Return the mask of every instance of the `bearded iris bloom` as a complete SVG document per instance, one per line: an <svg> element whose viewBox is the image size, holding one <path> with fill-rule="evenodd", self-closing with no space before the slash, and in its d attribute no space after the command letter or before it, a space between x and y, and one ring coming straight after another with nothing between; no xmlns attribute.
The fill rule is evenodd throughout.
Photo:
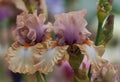
<svg viewBox="0 0 120 82"><path fill-rule="evenodd" d="M64 55L60 55L64 53L64 50L60 52L57 52L56 49L60 47L58 47L54 48L56 42L52 41L50 41L51 39L49 35L49 30L51 26L51 24L50 23L46 24L44 24L45 20L45 16L42 14L41 14L38 16L36 12L34 14L30 14L26 12L23 12L23 13L17 16L17 26L15 30L13 31L13 35L16 42L9 48L6 56L6 60L7 60L9 65L9 69L13 71L14 72L24 73L32 74L39 70L39 71L43 73L47 73L51 71L52 70L54 65L56 64L58 60L62 59ZM61 50L63 49L61 48L60 48ZM49 62L46 61L49 60Z"/></svg>
<svg viewBox="0 0 120 82"><path fill-rule="evenodd" d="M24 12L21 14L17 16L17 26L15 30L13 32L13 36L14 36L16 41L23 45L26 43L31 44L29 45L33 45L42 41L44 36L45 36L47 29L51 27L50 23L49 23L45 25L44 23L46 19L44 15L42 14L41 13L38 17L37 15L37 12L37 11L33 13L35 14L29 14L28 12Z"/></svg>
<svg viewBox="0 0 120 82"><path fill-rule="evenodd" d="M34 52L33 48L37 46L34 45L40 42L42 42L42 40L45 35L47 28L47 27L51 27L48 25L44 25L45 19L45 18L41 13L38 17L36 11L34 14L30 14L26 12L23 12L23 13L17 16L17 26L15 30L13 32L14 38L15 36L15 41L16 41L13 45L13 46L8 49L8 54L7 52L6 58L8 62L9 66L9 69L15 72L32 74L33 73L37 71L34 68L34 64L36 64L36 60L34 56L38 55L39 57L38 53L40 52ZM39 47L36 48L40 48L42 47L43 50L44 48L44 46L39 46Z"/></svg>
<svg viewBox="0 0 120 82"><path fill-rule="evenodd" d="M86 12L85 10L80 10L82 11L74 12L67 13L56 15L55 16L54 31L56 35L56 39L57 41L59 46L63 46L68 45L66 46L76 45L85 56L87 56L87 58L92 67L92 73L95 73L101 70L104 66L104 65L108 64L108 61L104 59L101 57L104 53L104 46L95 46L92 41L89 40L89 36L92 34L86 29L87 23L87 22L85 18Z"/></svg>

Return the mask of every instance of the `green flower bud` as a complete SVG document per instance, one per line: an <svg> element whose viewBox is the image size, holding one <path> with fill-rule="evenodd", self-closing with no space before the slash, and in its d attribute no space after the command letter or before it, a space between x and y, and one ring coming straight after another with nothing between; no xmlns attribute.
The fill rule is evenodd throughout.
<svg viewBox="0 0 120 82"><path fill-rule="evenodd" d="M98 21L101 23L103 23L106 17L108 16L112 9L112 6L113 0L100 0L98 6L97 11Z"/></svg>

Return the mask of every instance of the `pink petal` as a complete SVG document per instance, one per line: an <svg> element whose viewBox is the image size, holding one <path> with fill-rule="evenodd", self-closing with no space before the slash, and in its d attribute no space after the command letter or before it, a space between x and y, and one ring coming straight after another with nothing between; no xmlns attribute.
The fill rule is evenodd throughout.
<svg viewBox="0 0 120 82"><path fill-rule="evenodd" d="M86 11L84 10L80 10L82 11L75 12L65 13L57 15L55 15L54 31L56 35L56 37L58 40L59 44L63 45L64 44L70 44L68 45L75 43L80 43L84 42L82 41L89 38L88 37L91 33L85 28L87 24L87 22L84 17L85 17L86 13ZM62 30L62 35L61 33ZM59 37L60 36L62 37ZM62 41L64 42L61 42Z"/></svg>

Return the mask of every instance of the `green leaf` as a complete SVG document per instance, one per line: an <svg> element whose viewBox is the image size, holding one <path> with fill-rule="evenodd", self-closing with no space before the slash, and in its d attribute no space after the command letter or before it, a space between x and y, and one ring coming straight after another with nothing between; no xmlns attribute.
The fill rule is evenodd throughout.
<svg viewBox="0 0 120 82"><path fill-rule="evenodd" d="M114 26L113 28L114 24L114 15L112 14L110 14L107 19L104 26L103 25L102 32L100 34L99 43L97 44L102 45L106 45L111 39L113 35L113 30Z"/></svg>
<svg viewBox="0 0 120 82"><path fill-rule="evenodd" d="M73 69L78 69L83 59L84 55L82 54L81 53L79 47L76 45L72 45L70 46L69 46L67 50L69 54L69 62Z"/></svg>
<svg viewBox="0 0 120 82"><path fill-rule="evenodd" d="M107 20L104 27L103 28L103 33L105 37L104 42L104 44L107 44L111 39L113 35L114 23L114 15L113 14L109 15L109 16Z"/></svg>

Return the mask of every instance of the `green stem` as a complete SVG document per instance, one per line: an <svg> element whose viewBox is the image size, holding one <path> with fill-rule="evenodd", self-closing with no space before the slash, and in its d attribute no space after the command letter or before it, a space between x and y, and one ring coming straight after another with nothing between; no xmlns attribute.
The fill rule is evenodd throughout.
<svg viewBox="0 0 120 82"><path fill-rule="evenodd" d="M46 76L47 75L43 74L42 75L44 79L44 82L46 82Z"/></svg>
<svg viewBox="0 0 120 82"><path fill-rule="evenodd" d="M42 82L40 80L40 76L39 72L36 72L36 74L37 82Z"/></svg>
<svg viewBox="0 0 120 82"><path fill-rule="evenodd" d="M22 75L25 82L28 82L27 75Z"/></svg>
<svg viewBox="0 0 120 82"><path fill-rule="evenodd" d="M97 34L95 44L96 46L99 45L99 42L102 30L102 26L103 22L101 24L99 21L98 26ZM91 69L91 64L90 66L88 76L89 77L89 81L91 81L91 77L93 75L90 73Z"/></svg>
<svg viewBox="0 0 120 82"><path fill-rule="evenodd" d="M37 72L36 73L37 82L46 82L46 78L44 74Z"/></svg>
<svg viewBox="0 0 120 82"><path fill-rule="evenodd" d="M40 76L41 82L46 82L45 75L41 73L40 72Z"/></svg>
<svg viewBox="0 0 120 82"><path fill-rule="evenodd" d="M91 69L91 65L90 65L88 73L89 81L90 82L91 82L91 75L92 77Z"/></svg>
<svg viewBox="0 0 120 82"><path fill-rule="evenodd" d="M99 23L98 26L97 34L96 39L95 45L99 45L100 35L101 37L102 25L104 23Z"/></svg>
<svg viewBox="0 0 120 82"><path fill-rule="evenodd" d="M80 81L75 75L74 77L74 81L76 82L80 82Z"/></svg>

